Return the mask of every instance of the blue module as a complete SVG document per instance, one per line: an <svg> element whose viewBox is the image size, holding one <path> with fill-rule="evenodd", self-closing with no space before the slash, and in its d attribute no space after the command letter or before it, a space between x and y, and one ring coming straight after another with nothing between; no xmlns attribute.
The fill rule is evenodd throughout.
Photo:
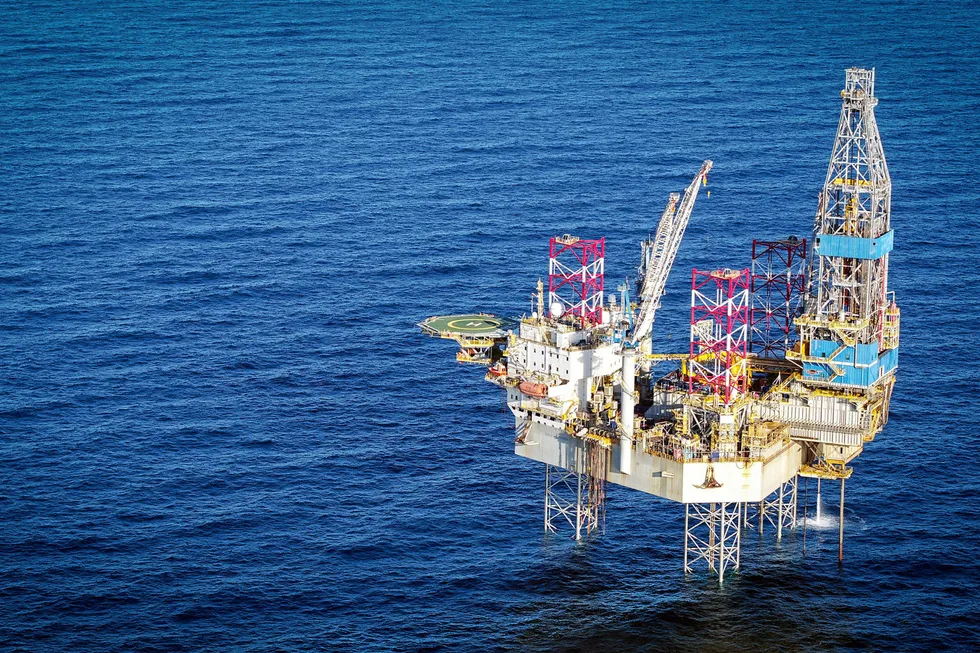
<svg viewBox="0 0 980 653"><path fill-rule="evenodd" d="M812 340L810 343L809 362L804 363L803 378L813 381L819 381L842 385L867 387L873 384L886 374L897 368L898 348L880 352L878 343L854 345L846 348L843 343L827 340ZM827 363L811 362L815 358L825 358ZM843 372L839 377L834 368Z"/></svg>

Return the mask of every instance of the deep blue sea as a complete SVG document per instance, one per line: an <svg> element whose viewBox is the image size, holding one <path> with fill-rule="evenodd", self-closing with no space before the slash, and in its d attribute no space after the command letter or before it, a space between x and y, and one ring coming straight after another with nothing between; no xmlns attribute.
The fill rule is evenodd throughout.
<svg viewBox="0 0 980 653"><path fill-rule="evenodd" d="M980 234L980 17L971 3L433 2L0 2L0 649L7 651L980 651L980 527L977 239ZM702 192L658 317L658 350L685 349L690 268L746 267L752 240L809 233L835 133L846 66L877 67L878 120L893 180L891 284L902 308L901 366L889 425L858 461L847 487L845 565L836 564L836 525L803 534L745 539L741 570L725 581L682 572L682 507L613 486L604 536L576 544L566 532L542 536L543 467L513 455L513 420L479 370L456 365L452 344L420 336L414 324L432 314L479 310L520 316L547 264L547 238L564 232L607 239L607 285L614 288L639 262L639 241L653 229L669 192L682 190L706 157L714 160L709 198ZM825 512L836 515L836 485L824 493Z"/></svg>

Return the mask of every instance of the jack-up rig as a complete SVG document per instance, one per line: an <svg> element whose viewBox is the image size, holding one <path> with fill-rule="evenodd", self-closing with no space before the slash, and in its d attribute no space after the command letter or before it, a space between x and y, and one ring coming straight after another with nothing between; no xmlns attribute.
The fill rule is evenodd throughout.
<svg viewBox="0 0 980 653"><path fill-rule="evenodd" d="M797 526L798 480L840 480L839 560L843 561L844 487L853 461L885 426L897 367L899 310L887 283L889 253L894 245L890 219L891 184L874 115L874 69L847 69L840 120L826 179L818 203L811 251L805 238L752 242L751 268L691 271L690 344L683 353L653 353L652 329L669 274L698 195L713 163L706 161L683 194L671 194L653 238L643 241L634 303L629 283L604 296L604 239L590 240L567 235L552 238L547 292L539 279L532 313L516 321L485 314L432 317L419 324L425 334L458 341L457 361L489 367L485 379L503 388L516 425L515 453L545 464L544 529L552 533L566 521L578 538L603 529L606 482L627 487L685 504L684 570L705 566L723 581L726 570L739 567L742 531L770 526L778 538ZM652 370L665 361L675 369L655 376Z"/></svg>

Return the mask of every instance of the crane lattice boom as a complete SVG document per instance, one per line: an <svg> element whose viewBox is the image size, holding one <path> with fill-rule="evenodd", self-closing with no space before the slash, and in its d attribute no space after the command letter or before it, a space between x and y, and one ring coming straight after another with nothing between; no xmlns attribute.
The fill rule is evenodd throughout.
<svg viewBox="0 0 980 653"><path fill-rule="evenodd" d="M629 339L630 344L635 344L651 334L656 312L660 305L660 299L665 291L666 282L695 203L699 190L712 166L712 161L706 160L697 174L685 191L679 206L675 211L678 195L672 194L658 226L653 242L645 243L642 270L644 277L640 293L641 304L635 328Z"/></svg>

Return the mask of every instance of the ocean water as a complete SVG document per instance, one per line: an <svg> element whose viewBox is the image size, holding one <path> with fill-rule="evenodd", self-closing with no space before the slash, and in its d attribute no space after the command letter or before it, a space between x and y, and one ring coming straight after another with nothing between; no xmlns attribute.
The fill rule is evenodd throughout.
<svg viewBox="0 0 980 653"><path fill-rule="evenodd" d="M980 481L978 475L977 263L980 94L979 18L970 3L916 2L822 5L767 2L571 3L548 2L288 3L124 2L0 2L0 649L12 651L980 651ZM833 141L846 66L877 67L878 120L893 180L891 284L902 306L902 348L891 423L859 460L847 485L845 565L836 562L836 485L824 491L824 521L788 538L746 537L739 570L721 588L709 575L682 575L682 508L647 496L611 487L606 535L582 543L541 533L543 468L512 454L512 420L479 371L455 365L452 344L422 337L413 325L430 314L479 310L520 316L546 266L549 235L606 236L610 286L631 273L669 192L682 190L705 157L715 160L710 189L699 201L658 318L659 348L684 347L689 269L748 265L751 239L808 234Z"/></svg>

